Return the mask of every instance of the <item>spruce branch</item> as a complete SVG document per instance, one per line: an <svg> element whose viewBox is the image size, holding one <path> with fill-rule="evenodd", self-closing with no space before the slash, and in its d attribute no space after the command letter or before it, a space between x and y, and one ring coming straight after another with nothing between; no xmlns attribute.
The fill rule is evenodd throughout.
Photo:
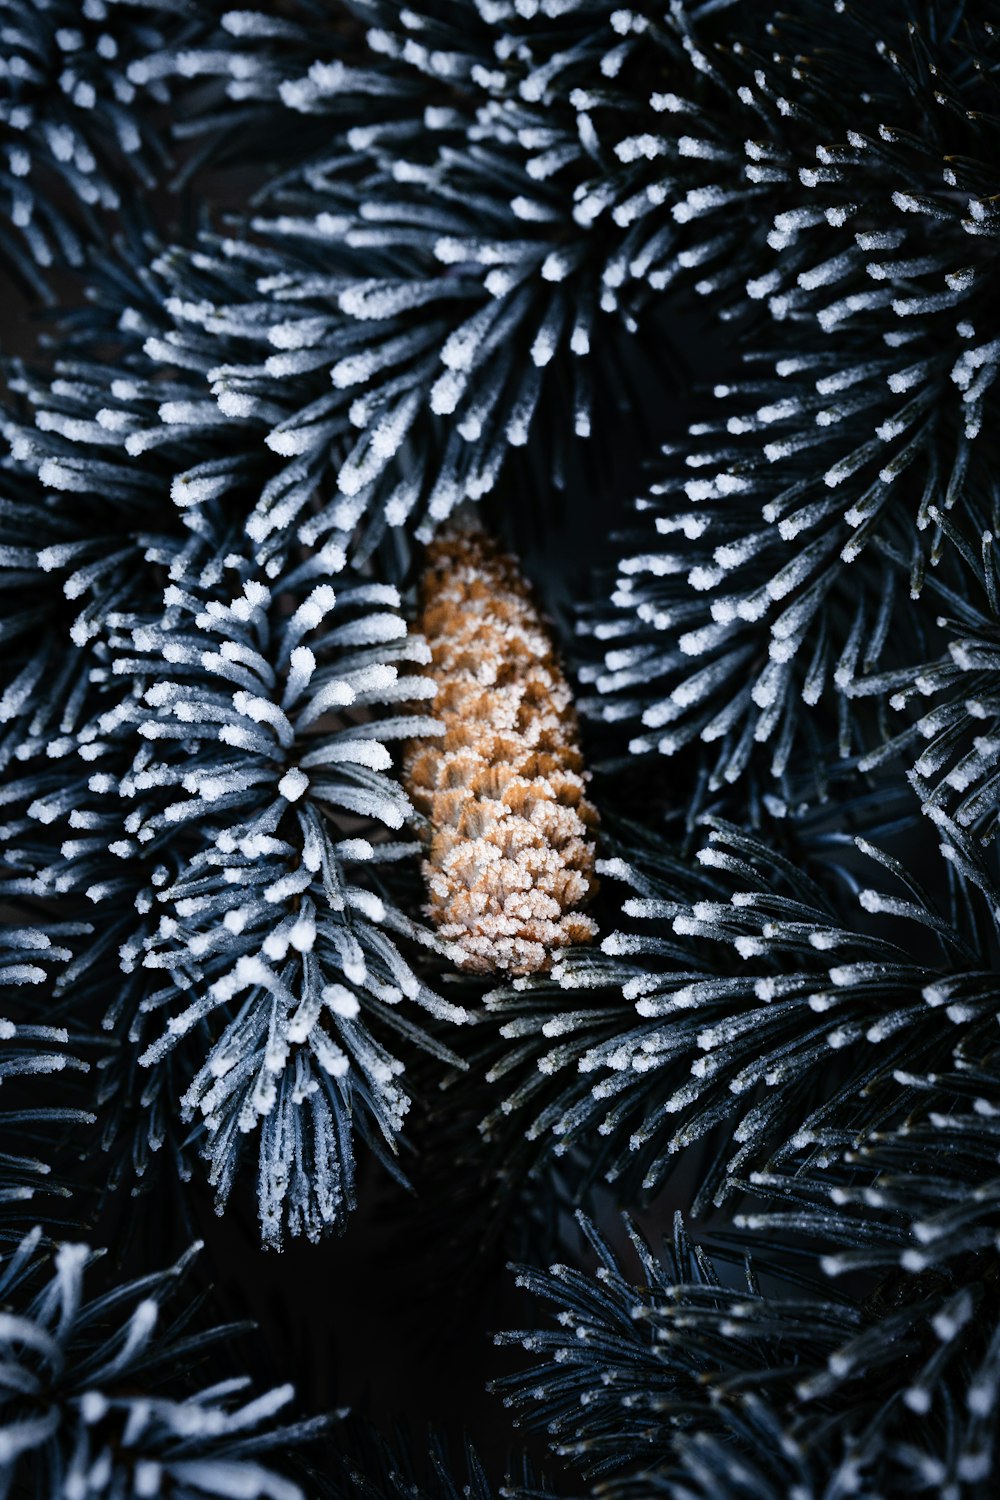
<svg viewBox="0 0 1000 1500"><path fill-rule="evenodd" d="M276 1459L282 1468L286 1450L317 1435L325 1420L280 1424L276 1419L294 1395L289 1385L252 1395L247 1378L237 1377L198 1387L191 1376L208 1351L241 1330L232 1326L202 1329L192 1326L193 1305L176 1307L177 1292L197 1246L172 1268L92 1294L94 1254L86 1245L64 1244L41 1258L37 1230L25 1237L0 1268L0 1289L7 1307L0 1330L7 1376L0 1402L0 1482L46 1500L55 1494L162 1496L183 1500L240 1495L250 1500L302 1500L301 1488L270 1464Z"/></svg>
<svg viewBox="0 0 1000 1500"><path fill-rule="evenodd" d="M392 761L384 741L438 728L414 713L372 720L369 709L425 697L426 679L405 673L407 662L427 659L424 644L407 636L394 588L345 578L327 581L344 560L325 549L266 582L239 552L229 551L225 568L178 577L167 592L164 619L134 627L119 669L142 690L125 713L140 750L116 789L128 809L117 853L175 858L154 899L161 915L155 930L129 956L167 984L143 1008L166 1013L166 1025L147 1030L140 1063L153 1069L191 1028L214 1027L204 1063L184 1093L183 1109L206 1120L211 1174L223 1203L232 1184L242 1136L260 1131L259 1208L266 1241L280 1245L283 1224L312 1236L340 1220L354 1197L350 1118L393 1143L408 1103L397 1078L403 1066L370 1034L368 1021L419 1039L420 1031L394 1015L404 997L441 1019L463 1021L463 1010L436 997L416 975L388 933L412 936L417 929L357 878L354 870L407 853L406 846L366 839L374 824L398 831L410 813L404 794L385 774Z"/></svg>
<svg viewBox="0 0 1000 1500"><path fill-rule="evenodd" d="M990 105L997 75L996 38L978 6L963 7L962 29L949 8L926 5L905 38L893 17L880 26L840 6L820 48L799 52L809 37L808 8L771 24L777 53L735 45L728 61L749 70L737 96L768 134L747 138L746 151L760 163L770 224L764 241L747 236L760 267L743 282L751 300L765 303L777 328L755 331L747 375L717 388L722 413L693 428L686 443L671 445L665 470L643 502L656 526L624 553L610 611L589 611L583 627L608 643L594 710L610 722L642 722L632 750L670 754L689 742L719 743L713 773L717 785L741 777L761 744L779 781L793 756L825 762L870 748L853 681L898 665L881 654L913 625L913 612L901 607L891 557L904 559L914 596L951 536L946 517L990 471L996 328L990 288L997 228L986 190ZM697 220L707 236L713 213L732 210L727 191L699 190ZM835 742L808 711L822 701L840 724ZM862 90L863 108L852 111L842 80ZM714 164L708 141L683 148ZM871 132L854 127L871 112Z"/></svg>
<svg viewBox="0 0 1000 1500"><path fill-rule="evenodd" d="M471 1442L466 1442L461 1456L452 1453L447 1443L431 1431L421 1443L401 1430L387 1436L356 1420L337 1432L338 1442L322 1472L309 1475L318 1500L347 1500L358 1495L364 1500L499 1500L506 1495L545 1496L554 1493L535 1473L529 1461L523 1455L518 1462L510 1462L501 1482L494 1486L488 1468Z"/></svg>
<svg viewBox="0 0 1000 1500"><path fill-rule="evenodd" d="M994 879L956 828L940 819L940 888L945 900L927 894L896 859L862 838L856 842L869 868L856 873L842 857L841 889L823 888L772 843L711 818L694 863L658 848L617 852L597 868L635 891L621 905L626 924L603 939L599 955L571 951L560 961L551 980L530 980L487 997L512 1045L504 1086L502 1113L521 1112L530 1137L550 1139L559 1150L585 1141L592 1171L613 1180L629 1201L660 1190L684 1150L720 1129L726 1132L718 1157L704 1166L695 1205L721 1202L740 1187L744 1174L808 1148L826 1131L852 1133L905 1110L910 1097L895 1076L918 1066L948 1068L957 1049L977 1045L992 1026L992 974L996 940ZM495 1110L482 1127L493 1130Z"/></svg>
<svg viewBox="0 0 1000 1500"><path fill-rule="evenodd" d="M850 687L852 697L875 697L887 700L893 715L886 738L861 760L862 770L870 770L902 754L911 764L908 777L926 812L932 816L941 812L988 844L996 834L998 744L996 737L998 638L998 584L994 545L997 499L995 486L990 482L983 493L970 493L959 518L932 507L931 516L950 540L954 566L947 577L941 567L929 579L928 597L942 610L935 623L944 636L941 655L904 668L857 678ZM897 729L899 716L906 727Z"/></svg>
<svg viewBox="0 0 1000 1500"><path fill-rule="evenodd" d="M0 1236L5 1242L14 1232L9 1222L21 1220L27 1210L37 1220L40 1197L68 1197L69 1189L61 1176L53 1176L52 1161L57 1135L69 1125L91 1125L95 1117L87 1111L39 1091L37 1097L25 1087L27 1081L74 1071L86 1072L90 1064L79 1056L66 1028L38 1022L38 1012L45 1014L45 1007L24 998L48 984L73 955L67 944L90 934L87 924L41 924L25 913L20 924L0 923L0 1085L6 1085L4 1095L14 1094L0 1113L0 1213L4 1221ZM9 903L8 882L0 880L0 888Z"/></svg>
<svg viewBox="0 0 1000 1500"><path fill-rule="evenodd" d="M519 1267L518 1281L551 1306L554 1326L503 1335L503 1342L520 1343L531 1357L530 1367L497 1383L526 1425L547 1428L551 1443L611 1495L729 1496L851 1493L863 1486L877 1493L923 1492L986 1496L994 1474L997 1300L993 1285L903 1274L864 1297L842 1293L815 1267L798 1266L782 1287L773 1220L756 1268L747 1262L745 1290L727 1267L691 1245L678 1215L672 1242L655 1254L634 1230L630 1233L643 1278L625 1272L609 1245L585 1219L580 1222L599 1261L595 1275L556 1264L546 1274ZM771 1256L775 1290L763 1292L756 1276ZM855 1237L879 1245L879 1231L859 1218ZM972 1328L972 1311L980 1297L981 1325Z"/></svg>
<svg viewBox="0 0 1000 1500"><path fill-rule="evenodd" d="M121 210L131 190L153 191L165 179L170 162L154 113L170 99L163 80L138 90L134 69L143 59L198 33L206 11L215 7L186 0L47 0L1 0L0 15L5 48L0 74L0 201L3 205L0 258L33 292L50 301L54 298L46 279L54 269L83 266L88 244L101 239L103 220Z"/></svg>
<svg viewBox="0 0 1000 1500"><path fill-rule="evenodd" d="M229 478L171 504L170 451L136 466L145 438L124 454L118 445L147 398L131 379L94 364L68 369L50 385L23 381L40 414L36 428L8 424L19 462L54 488L50 512L73 540L40 553L41 567L62 575L64 597L88 602L69 626L81 689L65 699L66 683L44 681L44 660L30 660L31 684L57 696L50 712L63 715L59 756L72 770L51 775L52 742L11 740L27 773L9 789L22 809L16 860L39 897L80 894L106 911L105 926L69 975L94 1001L116 1044L100 1073L104 1144L140 1176L165 1140L180 1176L189 1171L178 1108L201 1121L221 1204L228 1196L247 1134L258 1134L261 1213L269 1243L279 1243L285 1226L314 1235L342 1221L353 1198L353 1129L392 1148L407 1105L399 1061L367 1027L431 1045L430 1036L396 1011L403 996L448 1023L465 1019L463 1008L439 999L415 973L391 935L427 937L356 871L407 855L407 843L367 838L374 824L394 832L411 816L406 796L389 776L388 739L436 732L439 726L411 708L374 722L373 713L427 697L428 682L405 666L426 661L426 646L406 632L395 588L346 574L340 532L318 547L258 563L252 542L227 515ZM107 526L108 509L123 522L115 552L108 561L87 530ZM51 651L67 625L51 579L44 590L60 626L40 649ZM188 454L198 446L183 418L168 434ZM106 401L101 424L83 416L98 382ZM12 561L39 568L38 556L24 547ZM34 726L39 712L25 693L22 711ZM24 629L25 650L38 655L38 642ZM109 461L94 462L94 447L111 449ZM108 962L122 973L107 987Z"/></svg>
<svg viewBox="0 0 1000 1500"><path fill-rule="evenodd" d="M671 1238L656 1255L634 1229L628 1230L642 1278L627 1274L605 1238L581 1215L580 1225L599 1263L595 1274L556 1264L547 1273L516 1267L518 1283L551 1306L554 1326L499 1335L501 1342L521 1344L532 1359L529 1368L498 1381L497 1388L528 1427L544 1427L556 1452L569 1458L608 1495L641 1493L643 1484L672 1493L673 1466L690 1442L713 1440L722 1451L744 1412L744 1428L774 1438L765 1419L769 1408L777 1415L786 1454L796 1427L783 1411L804 1371L819 1367L859 1325L858 1315L845 1299L799 1296L785 1303L763 1296L749 1265L741 1288L690 1239L678 1214ZM765 1471L782 1458L768 1454ZM816 1446L821 1446L822 1425L817 1423Z"/></svg>

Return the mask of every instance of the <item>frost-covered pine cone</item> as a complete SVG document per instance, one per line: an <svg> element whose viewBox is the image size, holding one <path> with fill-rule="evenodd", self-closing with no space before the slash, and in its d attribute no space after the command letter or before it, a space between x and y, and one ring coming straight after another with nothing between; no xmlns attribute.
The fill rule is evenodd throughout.
<svg viewBox="0 0 1000 1500"><path fill-rule="evenodd" d="M429 896L428 912L462 968L483 973L502 971L522 975L549 968L555 951L593 938L597 924L578 909L595 890L593 829L598 815L584 795L585 778L571 693L530 590L514 564L479 529L452 530L429 547L419 624L432 652L431 672L439 685L434 708L444 725L444 737L412 745L404 769L407 790L432 827L424 870Z"/></svg>

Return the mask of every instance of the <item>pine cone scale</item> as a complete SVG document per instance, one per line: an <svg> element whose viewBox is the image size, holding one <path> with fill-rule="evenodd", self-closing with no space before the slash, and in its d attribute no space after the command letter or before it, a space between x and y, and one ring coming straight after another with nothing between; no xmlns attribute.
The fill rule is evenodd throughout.
<svg viewBox="0 0 1000 1500"><path fill-rule="evenodd" d="M431 671L438 688L433 708L446 730L439 740L410 746L403 775L413 803L429 820L431 834L424 867L431 917L460 967L478 973L505 972L520 976L549 968L558 949L593 938L597 924L577 910L595 891L593 830L598 816L587 798L572 695L528 587L509 558L504 558L480 531L449 532L429 547L420 626L431 650Z"/></svg>

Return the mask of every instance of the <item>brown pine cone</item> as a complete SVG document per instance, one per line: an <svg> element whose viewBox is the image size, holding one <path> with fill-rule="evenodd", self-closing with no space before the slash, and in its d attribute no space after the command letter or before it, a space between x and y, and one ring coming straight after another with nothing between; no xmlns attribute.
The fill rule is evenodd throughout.
<svg viewBox="0 0 1000 1500"><path fill-rule="evenodd" d="M428 912L462 969L523 975L549 968L557 949L592 940L597 925L577 909L595 891L593 830L598 814L585 797L577 719L569 688L530 590L514 564L478 528L446 533L429 546L419 627L428 642L437 692L433 710L446 728L443 737L410 744L402 777L415 806L428 817L431 829L424 870L429 896Z"/></svg>

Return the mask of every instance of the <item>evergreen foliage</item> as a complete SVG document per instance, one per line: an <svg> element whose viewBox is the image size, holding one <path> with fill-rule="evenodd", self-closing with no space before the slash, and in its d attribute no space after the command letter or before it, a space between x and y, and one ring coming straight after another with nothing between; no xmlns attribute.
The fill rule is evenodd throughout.
<svg viewBox="0 0 1000 1500"><path fill-rule="evenodd" d="M353 1422L349 1427L344 1449L326 1470L310 1474L310 1480L321 1500L348 1500L359 1495L364 1500L495 1500L504 1494L521 1493L543 1496L552 1492L539 1484L528 1464L521 1463L518 1476L507 1475L502 1488L495 1488L475 1449L467 1444L462 1458L454 1458L433 1434L428 1435L426 1453L416 1452L414 1443L398 1432L388 1439Z"/></svg>
<svg viewBox="0 0 1000 1500"><path fill-rule="evenodd" d="M604 861L602 869L638 893L621 904L630 926L604 937L599 955L582 952L558 961L554 981L496 993L487 1002L504 1017L508 1036L533 1039L532 1080L509 1096L502 1108L528 1110L529 1133L552 1132L566 1144L590 1137L588 1157L611 1179L625 1178L628 1198L662 1188L679 1153L726 1122L728 1143L715 1163L703 1165L697 1203L721 1202L753 1165L793 1154L831 1122L851 1133L910 1105L897 1073L911 1063L947 1068L955 1052L982 1050L993 1031L997 892L974 853L950 828L943 879L955 872L952 914L941 910L892 855L859 837L860 852L884 869L843 870L844 891L828 894L784 852L717 819L693 861L647 847ZM883 935L868 931L871 914L898 919ZM580 1007L565 992L583 990Z"/></svg>
<svg viewBox="0 0 1000 1500"><path fill-rule="evenodd" d="M165 176L170 162L155 115L155 106L166 104L169 95L161 79L150 79L143 60L202 31L195 18L211 13L213 0L201 4L191 0L3 0L0 17L3 33L3 58L0 67L0 199L4 208L0 239L0 258L38 294L48 296L46 274L65 264L83 266L88 241L100 233L100 218L119 210L136 185L150 193Z"/></svg>
<svg viewBox="0 0 1000 1500"><path fill-rule="evenodd" d="M70 1050L67 1029L10 1017L27 1014L19 995L26 988L46 984L55 966L61 965L72 955L62 943L78 934L30 922L20 927L7 922L0 927L0 1002L5 1013L0 1014L0 1085L6 1085L5 1096L16 1090L0 1113L0 1242L19 1238L16 1223L26 1212L37 1218L40 1199L68 1196L67 1185L52 1175L53 1140L65 1126L93 1124L92 1113L43 1098L38 1102L28 1091L27 1081L67 1071L86 1071L88 1064Z"/></svg>
<svg viewBox="0 0 1000 1500"><path fill-rule="evenodd" d="M498 1382L520 1425L547 1434L556 1489L609 1497L989 1496L997 1489L998 1291L1000 604L997 442L1000 22L991 0L748 0L260 0L257 10L184 0L0 0L0 263L20 298L5 329L0 466L0 1128L0 1492L67 1500L103 1495L451 1497L549 1493L522 1452L503 1465L507 1428L453 1460L460 1413L419 1445L336 1427L323 1462L292 1457L317 1424L279 1425L289 1388L254 1397L222 1357L230 1328L170 1301L189 1264L153 1272L145 1246L198 1216L206 1179L221 1215L210 1258L239 1262L278 1348L298 1323L318 1349L421 1263L398 1215L402 1188L415 1185L443 1324L456 1320L455 1265L494 1279L503 1253L559 1261L520 1268L521 1314L484 1295L493 1323L553 1319L504 1338L532 1357ZM399 766L429 761L455 827L470 828L414 599L428 544L446 518L459 535L473 509L502 545L521 550L580 691L602 884L581 923L599 942L534 954L515 980L463 971L426 922L417 851L433 837L438 798L410 805ZM515 876L552 854L550 831L496 746L516 730L531 768L543 730L513 712L481 748L476 796L494 793L490 839L469 837L451 901L475 896L484 862L502 923ZM316 1257L325 1323L306 1284L293 1317L264 1289L260 1245ZM462 637L449 667L511 709L503 618L488 661ZM393 1249L361 1282L337 1273L329 1233L378 1235L386 1223ZM130 1194L132 1224L101 1286L91 1250L45 1240L62 1218L103 1244ZM619 1209L641 1218L637 1270L621 1242ZM513 782L522 817L516 838L501 789Z"/></svg>
<svg viewBox="0 0 1000 1500"><path fill-rule="evenodd" d="M382 740L438 731L436 723L412 711L373 721L370 707L426 699L427 680L404 669L427 658L423 642L408 637L395 587L345 576L335 589L329 580L346 565L342 548L330 541L293 565L261 567L219 505L202 504L185 532L158 542L125 518L113 569L79 567L65 579L63 593L97 595L84 625L74 619L70 637L93 654L83 689L96 687L90 718L79 717L63 750L80 769L51 796L43 771L20 784L28 829L38 822L62 838L55 867L44 848L18 854L34 893L79 892L112 914L124 986L95 1019L128 1047L135 1062L112 1061L104 1076L141 1091L148 1149L162 1145L170 1112L205 1120L212 1180L225 1203L245 1137L260 1125L259 1201L264 1238L279 1245L284 1227L313 1236L341 1218L353 1200L352 1120L393 1142L408 1101L395 1080L401 1066L367 1030L365 1019L418 1035L393 1009L404 997L455 1022L464 1010L440 999L418 978L384 928L420 937L418 926L358 880L354 870L408 853L406 843L373 845L363 836L373 821L397 831L410 813L406 796L384 773L392 760ZM56 487L56 515L81 485L111 487L111 475L37 446L29 459ZM157 1075L180 1041L194 1031L205 1033L203 1054L180 1068L181 1098L170 1099ZM95 547L87 537L42 552L42 568L67 570ZM51 413L44 429L84 442L80 418ZM136 586L136 560L154 572L132 610L117 578ZM84 971L101 961L103 941L81 961ZM45 661L34 660L23 671L41 680ZM349 822L354 836L336 838L337 821ZM57 746L43 740L38 753L50 761Z"/></svg>
<svg viewBox="0 0 1000 1500"><path fill-rule="evenodd" d="M39 1260L37 1232L25 1238L4 1265L0 1293L19 1310L4 1313L0 1328L5 1372L0 1411L0 1480L5 1490L21 1479L40 1500L56 1495L160 1497L246 1496L250 1500L302 1500L301 1488L270 1465L271 1454L315 1435L322 1423L276 1424L275 1419L292 1397L287 1385L243 1401L248 1381L241 1377L186 1391L182 1377L206 1347L233 1334L232 1327L196 1332L190 1328L192 1308L171 1306L186 1262L92 1297L84 1286L95 1258L86 1245L62 1244L48 1260Z"/></svg>

